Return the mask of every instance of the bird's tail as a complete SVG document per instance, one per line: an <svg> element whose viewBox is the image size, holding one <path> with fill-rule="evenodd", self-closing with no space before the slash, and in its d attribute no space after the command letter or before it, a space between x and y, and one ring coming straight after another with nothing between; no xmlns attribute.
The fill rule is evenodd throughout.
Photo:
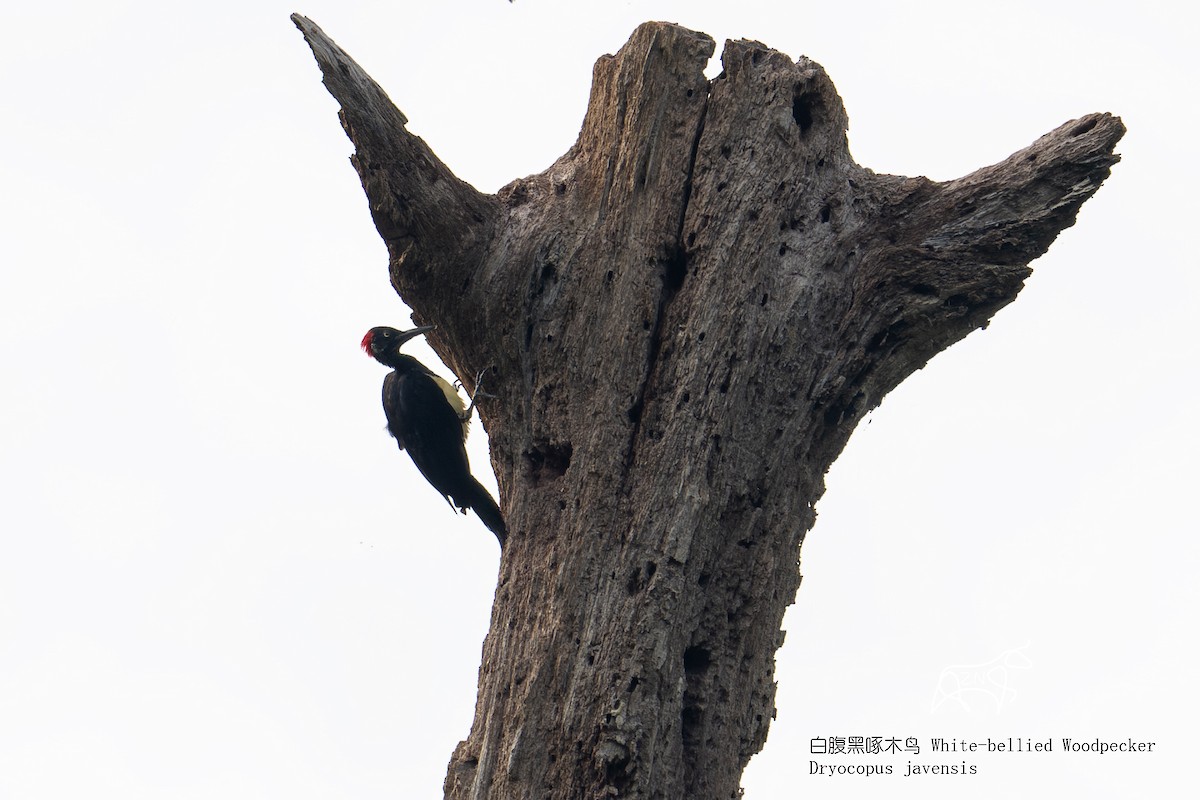
<svg viewBox="0 0 1200 800"><path fill-rule="evenodd" d="M507 531L505 523L499 507L488 491L476 480L472 478L465 492L455 497L456 504L460 507L470 507L485 525L497 538L502 547L505 543Z"/></svg>

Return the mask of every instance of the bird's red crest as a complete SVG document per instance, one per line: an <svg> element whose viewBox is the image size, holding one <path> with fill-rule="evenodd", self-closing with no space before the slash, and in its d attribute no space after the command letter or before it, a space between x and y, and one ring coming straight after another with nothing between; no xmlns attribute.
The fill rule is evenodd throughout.
<svg viewBox="0 0 1200 800"><path fill-rule="evenodd" d="M371 355L370 345L373 337L373 331L368 331L363 338L361 344L362 349L369 355Z"/></svg>

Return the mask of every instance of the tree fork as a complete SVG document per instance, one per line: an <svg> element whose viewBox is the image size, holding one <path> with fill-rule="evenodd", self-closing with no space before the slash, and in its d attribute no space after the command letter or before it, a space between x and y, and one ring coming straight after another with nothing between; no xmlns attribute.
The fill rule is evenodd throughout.
<svg viewBox="0 0 1200 800"><path fill-rule="evenodd" d="M722 74L709 82L702 72L715 47L710 37L667 23L642 24L618 53L597 60L589 105L577 144L545 171L485 196L455 177L415 135L378 85L312 22L294 15L338 103L373 219L389 250L391 281L419 322L439 325L427 338L446 364L465 380L489 366L487 393L479 405L510 533L504 549L471 733L452 755L444 788L446 798L733 798L748 759L763 746L774 711L774 653L782 642L781 621L799 586L798 551L824 489L823 476L864 414L929 358L987 322L1021 290L1030 267L1109 174L1124 127L1117 117L1098 113L1067 123L1000 163L950 182L876 174L850 159L843 102L821 67L750 41L726 42Z"/></svg>

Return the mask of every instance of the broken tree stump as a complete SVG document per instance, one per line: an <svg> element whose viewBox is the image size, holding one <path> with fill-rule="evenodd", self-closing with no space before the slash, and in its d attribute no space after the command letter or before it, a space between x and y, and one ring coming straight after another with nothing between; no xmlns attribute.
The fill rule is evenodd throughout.
<svg viewBox="0 0 1200 800"><path fill-rule="evenodd" d="M445 784L446 798L734 798L748 759L763 746L774 711L774 654L782 641L781 620L799 585L799 548L824 489L823 477L860 419L902 380L1014 299L1038 258L1109 174L1124 127L1114 115L1094 114L1067 123L1000 163L948 182L877 174L850 159L844 105L822 67L749 41L726 42L721 76L709 81L702 72L715 47L710 37L667 23L644 23L617 54L597 60L589 108L577 143L548 169L486 196L456 178L418 137L379 87L310 20L294 15L336 100L377 229L389 248L391 282L420 322L439 325L427 339L449 367L466 380L488 366L490 397L479 403L508 526L471 733L453 753Z"/></svg>

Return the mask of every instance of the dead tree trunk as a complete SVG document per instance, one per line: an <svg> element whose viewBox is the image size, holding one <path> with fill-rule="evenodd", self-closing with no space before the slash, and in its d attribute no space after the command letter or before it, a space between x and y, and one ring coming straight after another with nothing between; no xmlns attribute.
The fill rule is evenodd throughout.
<svg viewBox="0 0 1200 800"><path fill-rule="evenodd" d="M701 73L715 46L708 36L660 22L641 25L618 54L598 59L587 117L576 145L547 170L485 196L461 181L404 127L406 120L374 82L312 22L295 16L337 101L376 226L389 247L391 281L419 322L439 325L429 340L448 366L465 379L490 366L489 398L480 405L509 528L480 675L475 724L453 754L445 784L446 798L733 798L748 759L763 746L774 711L774 654L782 641L781 618L800 585L799 548L824 489L823 477L858 421L898 383L1014 299L1038 258L1108 175L1123 125L1107 113L1070 121L1001 163L946 183L872 173L848 154L843 103L821 66L746 40L726 43L722 74L711 82Z"/></svg>

